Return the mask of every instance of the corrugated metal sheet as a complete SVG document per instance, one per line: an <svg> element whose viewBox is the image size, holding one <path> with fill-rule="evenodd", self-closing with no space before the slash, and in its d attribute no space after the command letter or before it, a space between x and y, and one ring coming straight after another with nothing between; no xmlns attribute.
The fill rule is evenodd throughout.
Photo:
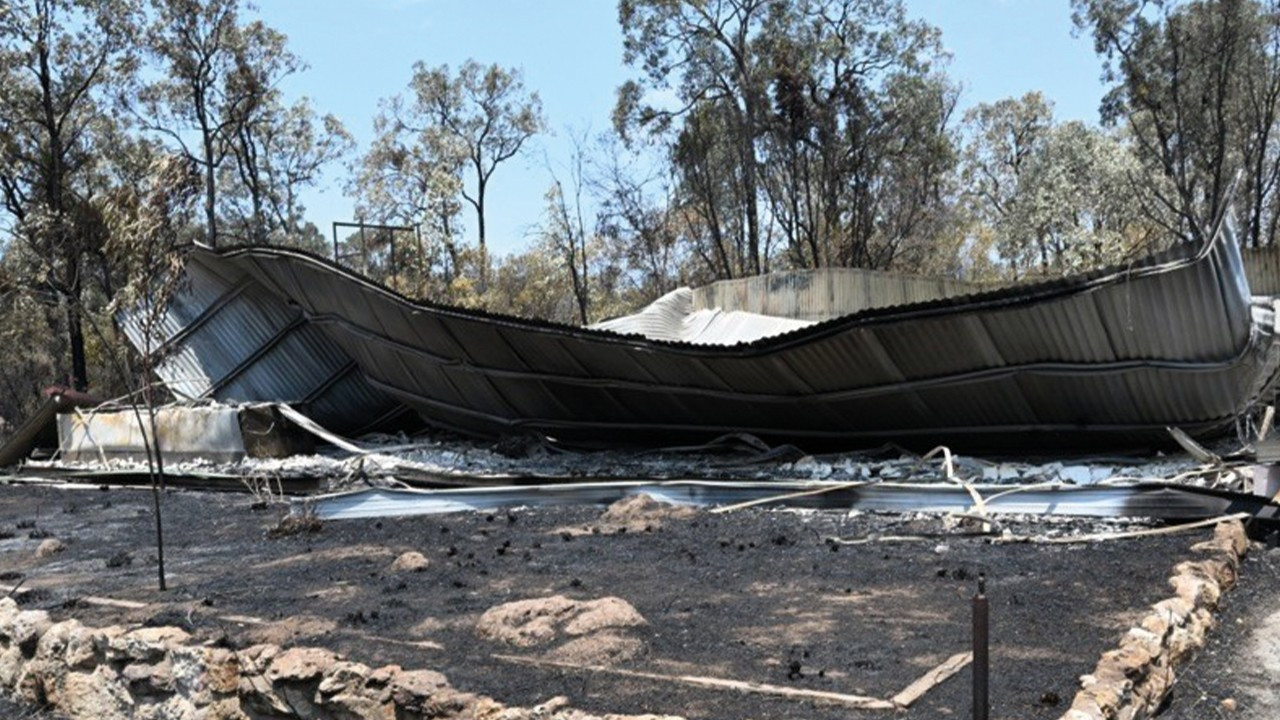
<svg viewBox="0 0 1280 720"><path fill-rule="evenodd" d="M293 250L258 247L196 253L194 268L205 267L223 279L253 278L253 306L264 289L289 307L293 333L322 329L331 369L351 359L374 388L411 407L432 424L482 436L533 431L576 443L679 444L727 432L749 432L774 441L847 447L892 440L917 445L944 441L968 448L1017 450L1146 444L1165 441L1165 426L1174 425L1201 436L1228 428L1256 398L1273 337L1253 322L1239 249L1227 228L1206 248L1180 247L1137 264L1058 281L867 310L764 339L730 346L668 342L411 301L317 257ZM313 350L257 354L272 382L289 377L289 386L246 385L261 401L294 397L293 385L315 386L317 379L299 355ZM234 362L219 357L229 329L206 337L197 332L180 344L193 350L186 362L218 360L214 377ZM244 317L247 351L286 320L265 318L227 302ZM353 405L347 419L373 415Z"/></svg>
<svg viewBox="0 0 1280 720"><path fill-rule="evenodd" d="M767 275L716 282L693 290L693 310L720 309L811 321L821 321L877 308L924 302L974 293L989 288L949 278L926 277L860 269L827 267L813 270L773 272Z"/></svg>
<svg viewBox="0 0 1280 720"><path fill-rule="evenodd" d="M1280 296L1280 245L1261 248L1248 248L1243 251L1243 260L1249 286L1253 294L1263 296Z"/></svg>
<svg viewBox="0 0 1280 720"><path fill-rule="evenodd" d="M968 489L955 485L874 483L833 488L831 483L707 481L673 481L669 482L599 482L572 484L431 490L374 489L323 496L296 502L294 506L328 520L444 514L471 511L491 511L503 508L572 505L606 505L631 495L646 494L668 503L695 506L711 506L773 498L812 489L824 492L784 499L777 506L817 509L855 508L872 511L915 512L967 512L975 503ZM1157 483L1118 486L1059 486L1009 493L1007 486L976 486L975 491L988 498L983 505L989 512L1046 515L1098 517L1146 517L1183 521L1217 517L1244 511L1269 525L1277 524L1277 506L1263 498L1202 488Z"/></svg>
<svg viewBox="0 0 1280 720"><path fill-rule="evenodd" d="M140 314L124 315L121 323L135 348L150 348L161 359L155 371L177 397L185 399L210 398L227 402L279 401L292 404L337 432L357 432L379 427L381 421L404 415L404 407L370 386L349 356L318 327L306 322L300 309L272 292L243 269L221 261L213 255L196 252L190 258L186 267L187 283L155 324L157 329L150 343L145 342Z"/></svg>

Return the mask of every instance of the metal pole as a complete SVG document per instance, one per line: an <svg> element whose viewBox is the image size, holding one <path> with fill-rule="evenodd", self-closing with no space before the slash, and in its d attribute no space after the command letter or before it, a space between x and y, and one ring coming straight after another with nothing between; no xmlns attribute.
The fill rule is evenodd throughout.
<svg viewBox="0 0 1280 720"><path fill-rule="evenodd" d="M359 226L359 236L361 245L362 273L367 276L370 275L368 251L368 246L366 238L365 227L362 218L358 218Z"/></svg>
<svg viewBox="0 0 1280 720"><path fill-rule="evenodd" d="M989 608L985 584L985 573L979 573L977 594L972 599L973 683L973 720L988 720L989 714Z"/></svg>
<svg viewBox="0 0 1280 720"><path fill-rule="evenodd" d="M339 222L332 222L333 248L333 258L335 263L339 263L339 251L338 230Z"/></svg>
<svg viewBox="0 0 1280 720"><path fill-rule="evenodd" d="M391 273L391 280L398 283L397 274L398 267L396 261L396 235L394 230L387 230L390 240L389 244L390 246L389 250L390 254L389 261Z"/></svg>

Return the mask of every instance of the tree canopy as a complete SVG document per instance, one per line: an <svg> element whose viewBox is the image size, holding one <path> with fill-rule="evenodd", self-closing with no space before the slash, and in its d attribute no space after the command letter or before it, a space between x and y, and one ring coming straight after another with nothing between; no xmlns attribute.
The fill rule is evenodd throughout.
<svg viewBox="0 0 1280 720"><path fill-rule="evenodd" d="M0 246L0 416L12 422L34 407L41 386L55 380L114 396L141 382L112 368L142 366L121 338L115 310L161 289L189 245L284 244L329 253L407 295L583 325L629 311L679 287L782 269L854 267L1004 282L1063 275L1123 261L1174 242L1201 242L1233 205L1247 246L1274 246L1280 222L1280 0L1070 0L1075 31L1094 42L1107 92L1095 123L1056 118L1052 99L1041 92L965 106L939 30L899 0L618 0L619 58L628 76L615 92L611 126L603 132L553 131L583 118L547 118L536 84L521 68L472 59L449 66L425 47L400 89L369 110L374 132L361 144L340 118L286 88L308 66L283 31L264 22L245 0L13 0L0 4ZM530 242L508 254L496 253L491 219L506 209L493 197L493 182L516 163L539 159L545 169L542 216L528 222ZM354 200L356 218L314 218L302 198L332 179ZM568 132L573 150L547 158L542 138ZM353 221L351 232L330 244L319 229L334 220Z"/></svg>

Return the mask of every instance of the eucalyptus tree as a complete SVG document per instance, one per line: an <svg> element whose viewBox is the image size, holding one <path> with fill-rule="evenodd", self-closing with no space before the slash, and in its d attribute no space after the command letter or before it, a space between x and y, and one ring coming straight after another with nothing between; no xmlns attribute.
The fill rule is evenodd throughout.
<svg viewBox="0 0 1280 720"><path fill-rule="evenodd" d="M129 0L110 0L90 3L73 0L16 0L0 4L0 198L10 221L12 243L5 249L6 263L17 286L59 306L64 317L71 385L84 390L89 382L83 322L83 299L93 270L85 260L99 251L104 239L99 207L87 179L111 154L104 141L116 119L111 88L126 83L136 67L132 44L138 8Z"/></svg>
<svg viewBox="0 0 1280 720"><path fill-rule="evenodd" d="M933 232L949 212L956 152L952 121L957 92L938 67L944 58L937 29L907 16L903 2L859 0L724 0L720 2L624 0L619 5L626 60L640 75L620 88L614 119L618 132L633 141L646 136L668 146L692 249L720 278L767 271L779 247L785 263L801 266L843 265L887 268L929 248L920 235Z"/></svg>
<svg viewBox="0 0 1280 720"><path fill-rule="evenodd" d="M1150 248L1155 236L1153 224L1136 211L1149 184L1132 146L1124 138L1077 121L1058 123L1053 118L1052 104L1037 92L974 107L965 116L971 136L962 156L968 208L979 225L977 232L989 234L1008 274L1015 278L1067 274L1121 261Z"/></svg>
<svg viewBox="0 0 1280 720"><path fill-rule="evenodd" d="M1188 240L1202 241L1212 221L1224 213L1235 176L1241 175L1244 181L1235 198L1242 211L1245 241L1253 245L1271 244L1276 238L1280 151L1277 122L1280 117L1280 4L1273 0L1072 0L1077 28L1089 32L1105 61L1103 80L1112 86L1101 107L1104 122L1124 125L1149 173L1164 179L1164 189L1153 192L1147 215Z"/></svg>
<svg viewBox="0 0 1280 720"><path fill-rule="evenodd" d="M596 222L598 231L607 253L615 258L614 264L622 270L620 280L636 297L636 305L643 305L679 287L687 258L678 227L679 208L674 201L671 167L636 148L627 148L615 134L603 137L589 164L586 179L589 192L597 204Z"/></svg>
<svg viewBox="0 0 1280 720"><path fill-rule="evenodd" d="M146 35L146 43L159 72L138 94L139 108L147 129L167 137L174 149L199 166L202 179L202 198L206 243L216 246L219 239L218 204L218 174L233 147L229 139L245 105L258 101L252 94L262 90L258 83L237 83L234 76L244 68L237 51L242 42L239 17L242 0L150 0L151 22Z"/></svg>
<svg viewBox="0 0 1280 720"><path fill-rule="evenodd" d="M475 211L478 247L480 292L484 292L487 262L487 192L496 169L522 152L531 138L543 130L546 124L538 94L525 89L521 71L467 60L455 73L446 65L431 67L420 61L415 63L407 97L399 96L384 102L384 109L377 122L378 138L362 163L369 179L385 178L389 184L366 192L369 199L381 193L384 203L390 201L402 207L430 207L446 226L442 235L452 241L452 207L448 199L454 191ZM412 192L404 201L406 188Z"/></svg>
<svg viewBox="0 0 1280 720"><path fill-rule="evenodd" d="M298 192L319 182L323 168L344 157L354 143L335 116L318 116L308 100L287 101L280 83L307 67L289 48L285 35L261 22L243 17L244 0L150 0L150 22L145 40L156 71L138 93L137 111L146 129L166 139L171 149L195 163L201 170L204 238L212 246L225 239L254 243L295 241L309 230L304 221Z"/></svg>
<svg viewBox="0 0 1280 720"><path fill-rule="evenodd" d="M767 89L770 72L765 56L754 48L769 13L779 11L785 4L774 0L725 0L718 2L647 0L619 0L618 16L624 37L624 61L639 71L639 77L619 87L614 126L623 138L633 138L641 131L662 135L673 130L679 137L672 147L675 163L688 174L686 181L706 243L695 250L722 277L759 273L763 269L759 188L760 161L756 145L768 104ZM663 102L674 92L675 102Z"/></svg>
<svg viewBox="0 0 1280 720"><path fill-rule="evenodd" d="M420 62L415 65L410 87L412 94L411 114L404 126L410 131L442 134L441 145L454 153L468 169L471 182L461 184L461 196L475 211L480 259L480 285L483 293L487 262L486 195L492 176L499 166L518 155L532 137L544 130L546 125L538 93L525 90L521 71L494 65L485 66L473 60L467 60L454 75L446 64L432 68Z"/></svg>
<svg viewBox="0 0 1280 720"><path fill-rule="evenodd" d="M404 120L410 115L402 97L394 97L383 101L374 122L374 140L353 165L347 190L355 199L358 218L375 223L408 225L417 228L419 241L412 263L419 280L437 294L445 291L461 271L465 260L461 239L462 184L463 158L456 146L438 126L428 125L413 131ZM432 282L432 274L439 276L440 283Z"/></svg>
<svg viewBox="0 0 1280 720"><path fill-rule="evenodd" d="M224 193L230 222L244 227L238 234L248 242L316 246L320 241L318 230L305 219L305 208L300 197L302 189L320 184L325 169L340 162L352 152L355 142L340 120L332 114L318 115L307 97L285 106L278 97L271 97L234 125L234 173L227 173Z"/></svg>

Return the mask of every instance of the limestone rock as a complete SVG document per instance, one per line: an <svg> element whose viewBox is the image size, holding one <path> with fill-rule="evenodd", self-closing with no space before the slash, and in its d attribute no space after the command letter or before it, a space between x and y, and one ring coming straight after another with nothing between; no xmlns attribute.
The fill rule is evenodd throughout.
<svg viewBox="0 0 1280 720"><path fill-rule="evenodd" d="M415 551L408 551L397 557L390 567L391 572L399 573L412 572L421 572L427 569L429 565L429 561L422 553Z"/></svg>
<svg viewBox="0 0 1280 720"><path fill-rule="evenodd" d="M690 518L698 512L692 507L672 504L660 501L647 494L637 494L614 502L601 515L599 525L602 532L617 532L623 530L630 532L643 532L660 528L666 520Z"/></svg>
<svg viewBox="0 0 1280 720"><path fill-rule="evenodd" d="M338 660L338 656L330 651L316 648L293 648L282 652L273 658L265 674L266 678L273 682L297 682L304 683L319 679L329 671Z"/></svg>
<svg viewBox="0 0 1280 720"><path fill-rule="evenodd" d="M40 559L46 559L63 552L66 548L65 543L56 538L49 538L42 541L37 548L36 553L36 557Z"/></svg>
<svg viewBox="0 0 1280 720"><path fill-rule="evenodd" d="M477 623L476 631L483 637L517 647L533 647L546 644L563 634L579 636L603 630L629 628L645 624L645 620L635 608L621 598L608 597L587 601L579 601L557 595L548 597L517 601L497 606L486 611Z"/></svg>
<svg viewBox="0 0 1280 720"><path fill-rule="evenodd" d="M115 681L114 673L101 665L92 673L69 673L64 681L63 701L58 707L59 711L74 719L119 720L128 720L134 717L134 703L121 684Z"/></svg>
<svg viewBox="0 0 1280 720"><path fill-rule="evenodd" d="M52 623L47 612L43 611L23 611L18 613L5 625L0 627L0 638L7 637L10 643L17 646L25 656L30 657L34 654L40 637L51 627Z"/></svg>
<svg viewBox="0 0 1280 720"><path fill-rule="evenodd" d="M107 659L114 661L131 661L154 662L162 658L171 648L186 644L190 639L190 635L178 627L166 627L139 628L108 639L107 644Z"/></svg>

